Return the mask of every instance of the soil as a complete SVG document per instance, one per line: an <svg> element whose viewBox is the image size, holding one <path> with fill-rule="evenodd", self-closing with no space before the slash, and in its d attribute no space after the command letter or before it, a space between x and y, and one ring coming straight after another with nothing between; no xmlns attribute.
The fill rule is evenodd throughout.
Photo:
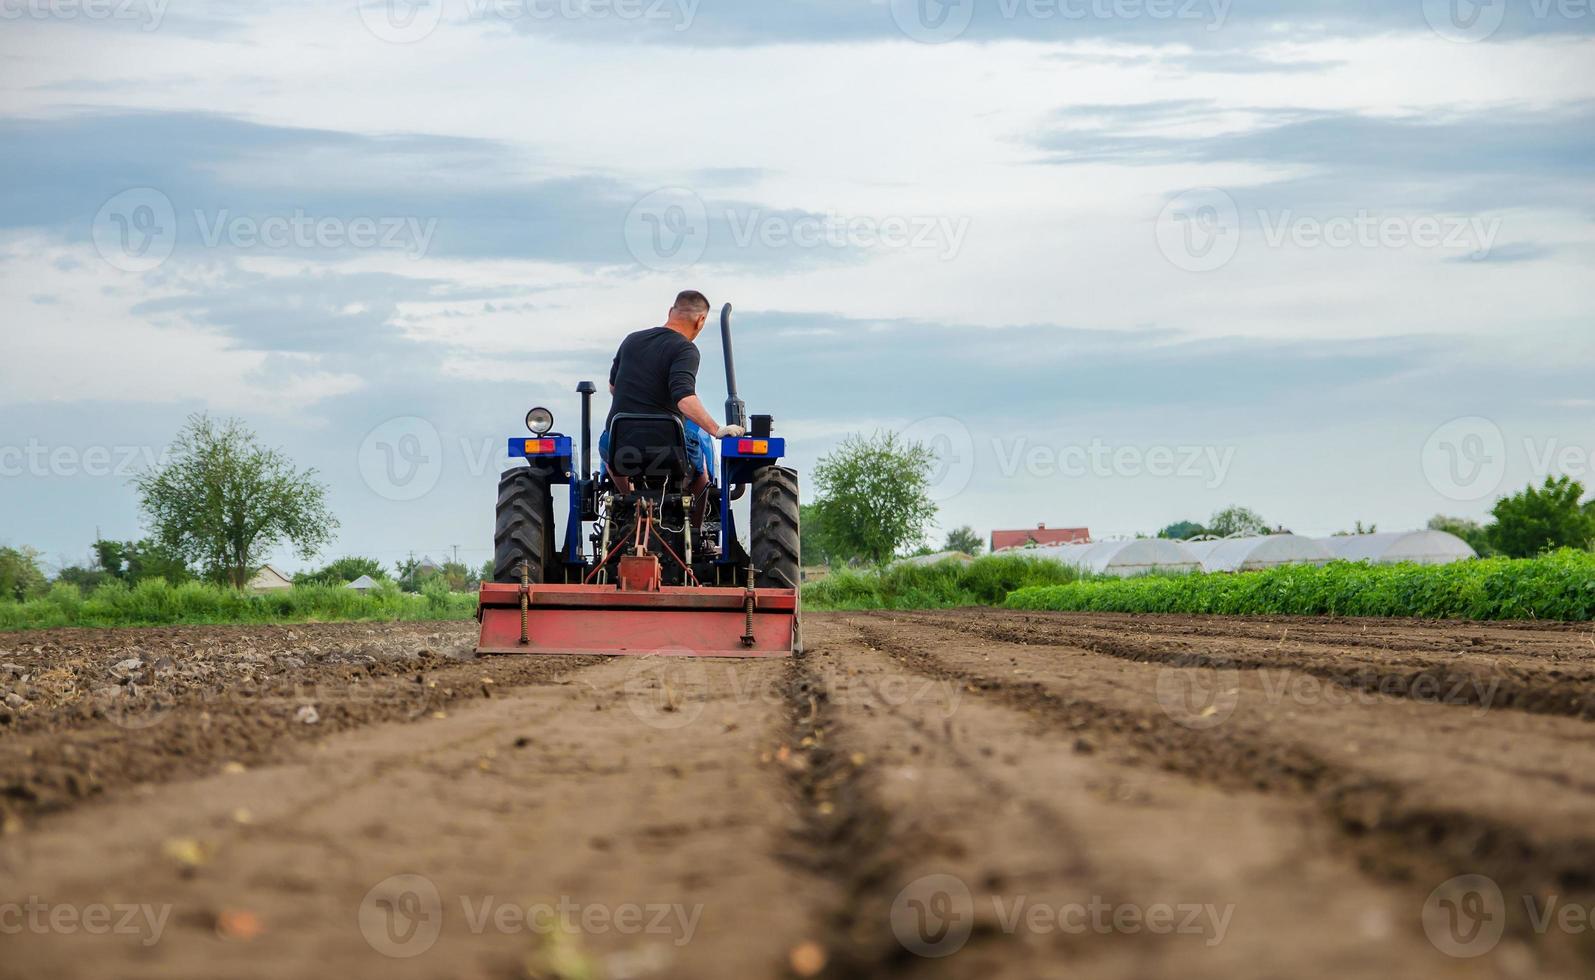
<svg viewBox="0 0 1595 980"><path fill-rule="evenodd" d="M473 658L474 623L38 631L0 637L0 977L715 977L1586 976L1595 968L1595 633L1587 626L1308 619L1225 619L969 611L805 615L806 654L790 660L735 662L658 658Z"/></svg>

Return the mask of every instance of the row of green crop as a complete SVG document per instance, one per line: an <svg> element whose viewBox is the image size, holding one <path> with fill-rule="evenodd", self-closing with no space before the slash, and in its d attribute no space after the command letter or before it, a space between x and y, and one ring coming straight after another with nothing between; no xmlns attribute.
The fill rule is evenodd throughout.
<svg viewBox="0 0 1595 980"><path fill-rule="evenodd" d="M1012 591L1074 582L1082 577L1077 570L1059 563L1012 555L984 556L973 562L946 561L931 566L900 564L881 570L842 570L803 588L804 608L846 610L938 608L1001 604Z"/></svg>
<svg viewBox="0 0 1595 980"><path fill-rule="evenodd" d="M473 617L477 596L438 589L418 594L403 593L390 584L366 594L334 586L305 586L254 596L220 585L196 582L171 585L161 579L148 579L130 587L118 581L108 582L85 594L72 584L58 583L42 597L24 602L0 602L0 631L69 626L103 627L181 624L264 623L331 621L463 620Z"/></svg>
<svg viewBox="0 0 1595 980"><path fill-rule="evenodd" d="M1019 589L1005 599L1009 609L1239 615L1324 615L1502 620L1546 620L1587 621L1595 619L1595 554L1565 549L1536 559L1495 558L1437 566L1400 565L1384 566L1339 562L1323 566L1291 566L1240 574L1201 574L1084 581Z"/></svg>
<svg viewBox="0 0 1595 980"><path fill-rule="evenodd" d="M932 566L900 565L880 571L842 571L802 589L805 608L845 610L937 608L1004 604L1014 609L1239 615L1327 615L1481 619L1595 620L1595 554L1565 550L1533 560L1487 559L1442 566L1335 564L1324 566L1289 566L1255 573L1152 576L1124 580L1087 577L1065 565L1018 556L991 556L969 563L947 562ZM255 596L213 584L190 582L174 586L155 578L130 587L113 580L85 595L73 585L58 583L43 597L22 603L0 602L0 630L74 626L92 627L365 620L466 620L474 614L475 595L440 590L408 595L390 584L365 595L340 587L306 586Z"/></svg>

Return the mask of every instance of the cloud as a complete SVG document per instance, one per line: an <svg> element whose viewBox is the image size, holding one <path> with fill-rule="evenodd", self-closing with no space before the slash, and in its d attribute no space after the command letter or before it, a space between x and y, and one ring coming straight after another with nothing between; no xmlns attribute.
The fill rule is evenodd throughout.
<svg viewBox="0 0 1595 980"><path fill-rule="evenodd" d="M1543 243L1525 242L1516 242L1503 245L1498 245L1481 254L1468 256L1456 256L1448 258L1448 262L1468 264L1477 263L1510 264L1535 261L1555 255L1559 251L1557 247Z"/></svg>
<svg viewBox="0 0 1595 980"><path fill-rule="evenodd" d="M1188 100L1070 107L1056 113L1057 125L1032 140L1055 165L1109 164L1142 166L1246 164L1277 176L1263 180L1255 195L1267 206L1294 204L1299 207L1338 205L1498 208L1541 206L1559 209L1595 198L1595 102L1582 101L1557 109L1436 113L1417 116L1384 117L1348 112L1271 108L1231 109L1209 101Z"/></svg>
<svg viewBox="0 0 1595 980"><path fill-rule="evenodd" d="M783 45L804 43L930 40L975 43L1018 39L1054 43L1096 39L1214 47L1265 41L1437 32L1498 41L1559 34L1588 35L1595 24L1584 6L1528 0L1505 0L1498 27L1490 15L1494 3L1478 3L1486 15L1481 28L1453 25L1448 0L1128 0L792 0L754 5L742 0L622 0L601 4L562 0L338 0L336 11L351 23L368 22L379 37L419 12L416 29L401 28L397 35L411 41L467 31L539 42L555 39L601 44L689 47ZM316 0L277 0L268 12L260 4L227 0L174 4L164 0L134 0L126 5L133 15L107 19L81 17L63 20L58 26L118 36L158 33L221 42L245 39L278 12L305 21L319 13Z"/></svg>
<svg viewBox="0 0 1595 980"><path fill-rule="evenodd" d="M1392 3L1387 0L960 0L790 0L777 4L749 4L740 0L641 0L633 5L639 13L631 17L570 17L545 14L572 7L549 0L462 0L458 5L446 4L442 31L471 25L512 30L531 37L696 46L923 39L972 43L1015 39L1057 43L1094 39L1132 40L1138 43L1180 43L1203 47L1247 42L1434 31L1423 2ZM1591 18L1559 6L1510 2L1493 38L1591 33ZM1439 30L1450 30L1441 0L1430 0L1428 14L1436 18Z"/></svg>
<svg viewBox="0 0 1595 980"><path fill-rule="evenodd" d="M864 321L831 315L743 312L739 313L738 372L749 400L783 405L784 412L810 418L867 411L878 417L886 405L902 419L948 414L999 424L1042 426L1113 406L1139 414L1226 409L1326 397L1351 385L1381 385L1431 364L1438 343L1402 338L1362 341L1279 342L1235 339L1195 340L1168 329L1109 331L1045 324L998 327L971 327L919 321ZM825 400L812 397L812 379L824 379Z"/></svg>
<svg viewBox="0 0 1595 980"><path fill-rule="evenodd" d="M0 119L0 139L10 150L0 161L0 229L42 229L79 242L97 234L126 234L110 201L130 189L151 188L176 221L175 252L179 258L221 254L286 255L298 258L340 258L359 248L413 257L542 259L576 265L636 267L657 257L637 249L638 235L648 232L646 208L657 189L598 173L555 173L519 148L491 140L419 134L371 135L258 124L215 114L184 112L85 112L52 119ZM822 226L827 215L799 207L767 205L728 192L755 179L756 169L731 168L703 170L685 196L695 204L689 231L703 240L702 263L798 269L864 260L862 247L808 248L791 236L790 229Z"/></svg>

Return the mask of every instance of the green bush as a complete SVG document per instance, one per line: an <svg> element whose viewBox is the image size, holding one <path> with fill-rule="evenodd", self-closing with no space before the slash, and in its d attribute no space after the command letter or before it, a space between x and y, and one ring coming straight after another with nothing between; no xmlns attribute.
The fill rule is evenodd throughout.
<svg viewBox="0 0 1595 980"><path fill-rule="evenodd" d="M1595 620L1595 554L1564 549L1532 560L1494 558L1436 566L1403 565L1385 566L1340 562L1322 566L1286 566L1261 572L1086 581L1020 589L1008 596L1004 605L1012 609L1239 615L1323 615L1503 620L1526 619L1581 621Z"/></svg>
<svg viewBox="0 0 1595 980"><path fill-rule="evenodd" d="M0 602L0 630L74 626L101 627L183 624L264 623L332 621L466 620L474 615L476 594L434 590L424 595L405 594L389 583L365 595L340 586L305 586L254 596L221 585L191 581L174 586L157 577L129 586L118 580L107 581L86 595L74 585L59 582L42 597L23 602Z"/></svg>
<svg viewBox="0 0 1595 980"><path fill-rule="evenodd" d="M805 608L847 610L937 608L1000 604L1008 594L1018 589L1075 582L1081 573L1060 563L1015 555L985 556L967 564L953 559L929 566L901 564L877 570L840 571L821 581L802 588Z"/></svg>

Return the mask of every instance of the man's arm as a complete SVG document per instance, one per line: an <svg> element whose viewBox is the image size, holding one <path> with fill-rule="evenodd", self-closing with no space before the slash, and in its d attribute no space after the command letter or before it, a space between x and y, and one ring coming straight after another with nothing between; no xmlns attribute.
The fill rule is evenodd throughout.
<svg viewBox="0 0 1595 980"><path fill-rule="evenodd" d="M705 431L713 435L717 434L720 430L720 425L707 410L701 400L695 393L678 401L678 408L684 417L688 418Z"/></svg>
<svg viewBox="0 0 1595 980"><path fill-rule="evenodd" d="M699 361L698 350L688 344L672 365L670 379L671 393L677 400L677 407L683 416L690 419L701 428L717 438L723 435L741 435L743 430L735 427L728 429L720 425L707 410L695 391L695 382Z"/></svg>

